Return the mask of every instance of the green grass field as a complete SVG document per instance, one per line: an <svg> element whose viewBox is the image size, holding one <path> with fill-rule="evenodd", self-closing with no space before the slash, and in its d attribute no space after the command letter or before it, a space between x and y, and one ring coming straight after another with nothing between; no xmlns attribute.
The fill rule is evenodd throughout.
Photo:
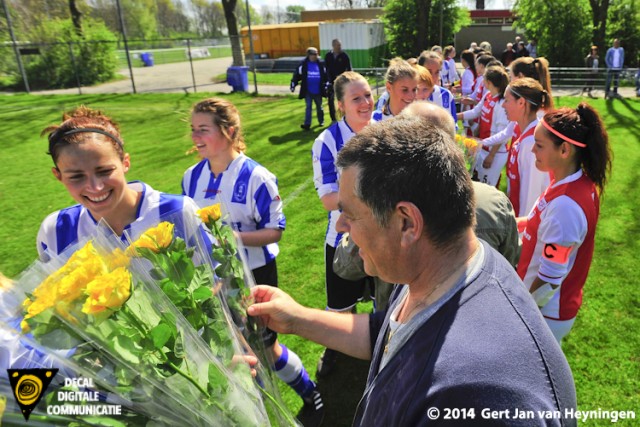
<svg viewBox="0 0 640 427"><path fill-rule="evenodd" d="M36 258L35 239L39 225L46 214L74 203L51 173L52 162L46 154L46 138L38 136L45 126L59 121L62 111L83 104L103 110L120 122L126 147L132 158L132 166L127 178L142 180L162 191L179 192L182 173L197 160L184 154L191 146L187 119L190 106L206 95L181 94L54 96L17 95L0 97L0 154L3 164L0 186L1 209L0 214L0 270L8 276L16 276ZM640 303L637 274L640 264L640 212L636 187L640 179L640 128L637 121L640 110L638 99L613 101L595 100L590 101L602 114L607 125L615 156L613 173L603 198L593 263L585 290L584 303L572 332L564 341L564 350L574 373L580 410L634 410L637 420L618 420L618 425L631 426L640 425ZM304 103L293 96L278 98L234 94L225 96L237 105L242 115L249 155L278 176L288 226L280 245L281 253L278 259L281 287L304 305L324 308L323 240L327 219L313 188L310 148L321 128L305 133L298 128L304 114ZM319 382L327 410L324 426L348 426L364 385L367 363L346 358L341 359L337 371L327 379ZM322 347L293 336L284 336L281 340L298 353L313 377ZM302 403L286 386L281 386L283 397L295 414ZM556 104L576 106L579 98L558 98ZM591 420L583 425L610 425L608 420ZM359 307L360 311L370 310L370 304Z"/></svg>

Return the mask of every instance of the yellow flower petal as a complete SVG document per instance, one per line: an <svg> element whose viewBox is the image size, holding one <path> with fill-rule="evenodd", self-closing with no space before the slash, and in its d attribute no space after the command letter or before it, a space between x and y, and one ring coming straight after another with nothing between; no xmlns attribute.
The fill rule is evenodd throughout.
<svg viewBox="0 0 640 427"><path fill-rule="evenodd" d="M221 207L219 203L201 209L196 212L200 217L203 223L210 225L221 218Z"/></svg>
<svg viewBox="0 0 640 427"><path fill-rule="evenodd" d="M132 243L125 253L127 256L135 256L135 249L146 248L156 253L170 245L173 239L173 234L174 224L165 221L160 223L156 227L148 229L140 238Z"/></svg>

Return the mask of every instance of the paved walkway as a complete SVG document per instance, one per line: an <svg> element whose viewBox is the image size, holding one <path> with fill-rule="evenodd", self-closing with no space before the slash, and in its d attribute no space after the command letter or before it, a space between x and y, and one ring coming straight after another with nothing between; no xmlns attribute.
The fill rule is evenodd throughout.
<svg viewBox="0 0 640 427"><path fill-rule="evenodd" d="M155 65L151 67L133 68L134 81L137 93L162 92L194 92L194 80L197 92L217 92L228 93L232 91L232 87L226 83L213 83L214 77L226 73L228 67L232 65L232 59L230 57L193 61L193 74L189 62L184 62L169 64ZM118 72L124 79L95 86L81 88L82 94L123 93L133 93L133 87L128 69L123 69ZM290 94L288 86L280 86L258 85L259 94ZM78 88L37 91L32 91L32 94L79 94ZM254 92L253 75L249 72L249 91Z"/></svg>
<svg viewBox="0 0 640 427"><path fill-rule="evenodd" d="M162 92L194 92L194 80L197 92L231 93L232 87L225 83L213 83L214 77L226 73L228 67L232 65L232 59L228 57L193 61L193 74L189 62L165 64L133 69L134 79L137 93ZM128 69L123 69L118 72L124 78L120 80L91 87L83 87L81 90L83 94L121 93L134 93ZM258 94L290 95L289 86L258 85ZM572 89L554 88L553 92L554 96L581 96L581 89ZM32 94L79 94L78 88L53 90L33 91ZM619 91L620 95L626 98L636 96L634 88L630 87L621 87ZM253 74L249 72L249 92L254 92ZM594 90L593 95L598 98L604 98L604 90Z"/></svg>

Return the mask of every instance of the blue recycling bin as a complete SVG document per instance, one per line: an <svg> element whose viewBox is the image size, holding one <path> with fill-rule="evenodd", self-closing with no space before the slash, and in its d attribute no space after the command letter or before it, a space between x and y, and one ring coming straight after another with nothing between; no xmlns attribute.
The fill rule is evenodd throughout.
<svg viewBox="0 0 640 427"><path fill-rule="evenodd" d="M148 52L144 52L140 54L140 57L145 67L149 67L154 65L154 63L153 54Z"/></svg>
<svg viewBox="0 0 640 427"><path fill-rule="evenodd" d="M248 66L232 66L227 69L227 83L233 88L233 92L248 92L249 88L248 77Z"/></svg>

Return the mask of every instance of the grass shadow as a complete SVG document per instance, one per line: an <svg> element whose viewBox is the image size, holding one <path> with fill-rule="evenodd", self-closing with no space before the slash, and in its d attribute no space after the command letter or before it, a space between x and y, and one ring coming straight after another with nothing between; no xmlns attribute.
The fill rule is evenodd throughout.
<svg viewBox="0 0 640 427"><path fill-rule="evenodd" d="M351 425L356 408L364 392L370 362L363 360L353 358L344 354L338 353L335 369L326 377L321 378L317 380L318 389L322 395L325 408L324 426L338 427Z"/></svg>
<svg viewBox="0 0 640 427"><path fill-rule="evenodd" d="M318 128L318 130L314 129L308 130L302 130L290 132L285 134L272 136L268 138L269 143L275 145L279 145L296 142L296 145L308 144L314 140L320 132L321 128Z"/></svg>

